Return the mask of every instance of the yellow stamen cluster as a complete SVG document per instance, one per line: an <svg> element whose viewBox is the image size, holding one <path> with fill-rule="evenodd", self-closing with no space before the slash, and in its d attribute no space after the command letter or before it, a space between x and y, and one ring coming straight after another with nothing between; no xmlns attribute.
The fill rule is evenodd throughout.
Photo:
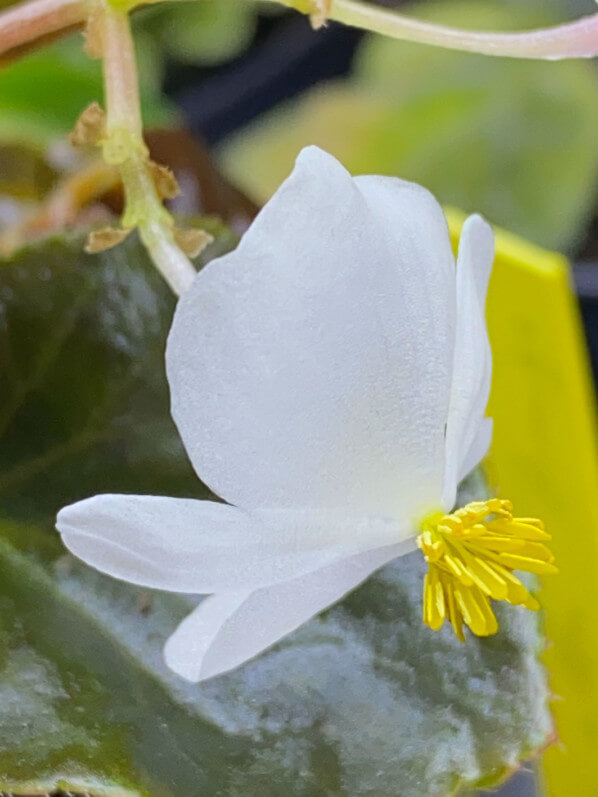
<svg viewBox="0 0 598 797"><path fill-rule="evenodd" d="M463 623L467 625L475 635L484 636L496 633L498 625L489 600L502 600L534 610L540 606L512 571L519 570L537 574L553 574L558 572L554 564L554 557L544 543L551 539L540 520L527 518L513 518L511 501L499 499L491 499L486 501L472 502L450 514L437 513L424 520L417 542L429 565L424 585L423 620L431 629L438 630L447 618L451 623L455 634L464 643Z"/></svg>

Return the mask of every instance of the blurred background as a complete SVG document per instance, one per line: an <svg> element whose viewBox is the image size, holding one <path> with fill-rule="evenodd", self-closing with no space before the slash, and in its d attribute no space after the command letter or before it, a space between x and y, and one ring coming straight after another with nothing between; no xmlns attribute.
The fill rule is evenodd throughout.
<svg viewBox="0 0 598 797"><path fill-rule="evenodd" d="M184 213L208 212L220 215L239 233L288 173L302 145L318 144L338 157L352 173L391 174L426 185L445 205L482 213L492 222L546 249L556 250L570 258L595 378L598 372L598 71L592 61L532 62L457 53L389 40L332 24L314 34L306 18L271 5L235 0L197 3L174 2L142 9L133 17L143 86L144 113L151 145L154 156L187 176L175 210ZM99 67L82 53L78 34L6 67L0 84L0 231L6 238L15 224L24 224L34 207L50 195L58 178L75 172L81 163L64 141L82 108L102 95ZM404 2L387 2L423 19L474 29L513 30L544 26L595 11L593 0L453 0ZM533 765L503 786L501 797L530 797L540 793ZM580 787L575 794L595 794Z"/></svg>
<svg viewBox="0 0 598 797"><path fill-rule="evenodd" d="M426 186L445 204L484 214L490 221L546 248L561 252L572 258L595 370L598 366L598 344L595 337L598 288L591 264L598 256L598 77L595 63L585 61L539 62L477 56L395 41L333 24L314 34L306 18L272 4L232 0L198 3L173 1L139 10L134 18L147 126L190 131L216 170L258 208L289 172L300 148L308 143L318 144L337 156L351 172L395 174ZM80 37L75 35L8 67L0 86L0 190L19 202L3 201L0 225L12 225L29 201L36 202L51 188L56 173L72 168L73 153L60 143L89 98L101 99L100 67L82 54ZM514 30L547 25L595 11L594 0L419 0L411 3L389 0L388 4L431 21L475 29ZM182 148L173 138L156 143L164 160ZM195 209L212 211L209 197L205 208L195 195ZM44 82L43 101L36 90L41 75Z"/></svg>

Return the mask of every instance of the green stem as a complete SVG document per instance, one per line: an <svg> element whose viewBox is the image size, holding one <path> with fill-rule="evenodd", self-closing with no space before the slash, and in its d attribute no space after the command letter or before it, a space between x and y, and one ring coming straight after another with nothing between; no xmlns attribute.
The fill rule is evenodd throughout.
<svg viewBox="0 0 598 797"><path fill-rule="evenodd" d="M172 218L162 203L154 182L142 133L142 122L135 53L128 12L112 5L104 0L100 26L98 31L102 53L106 108L106 131L102 146L106 162L118 168L125 191L125 210L122 221L124 228L138 228L141 239L154 263L174 292L179 296L189 285L197 273L192 264L175 242Z"/></svg>

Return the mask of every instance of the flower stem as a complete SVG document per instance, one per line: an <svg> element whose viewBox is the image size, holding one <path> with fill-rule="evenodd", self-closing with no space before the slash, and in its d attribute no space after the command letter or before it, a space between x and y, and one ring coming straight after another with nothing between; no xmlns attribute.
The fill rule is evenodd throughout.
<svg viewBox="0 0 598 797"><path fill-rule="evenodd" d="M100 15L94 24L98 27L90 31L92 48L97 46L102 54L106 109L106 128L102 144L104 160L119 170L125 193L125 209L122 222L124 228L138 228L141 239L154 263L174 292L179 295L189 286L196 273L193 265L176 243L172 218L163 205L154 180L146 146L143 140L136 60L128 13L104 0Z"/></svg>
<svg viewBox="0 0 598 797"><path fill-rule="evenodd" d="M528 32L506 33L474 32L436 25L409 18L392 10L357 0L333 0L331 18L348 25L365 29L392 37L489 55L528 58L543 58L553 60L570 57L593 57L598 55L598 14L591 15L563 25Z"/></svg>
<svg viewBox="0 0 598 797"><path fill-rule="evenodd" d="M470 31L424 22L407 16L392 9L361 0L333 0L329 12L329 18L348 25L384 35L393 38L489 55L525 58L540 58L552 60L575 57L593 57L598 55L598 13L583 17L575 21L553 27L523 32L505 33ZM314 0L278 0L283 4L294 8L305 13L311 13Z"/></svg>

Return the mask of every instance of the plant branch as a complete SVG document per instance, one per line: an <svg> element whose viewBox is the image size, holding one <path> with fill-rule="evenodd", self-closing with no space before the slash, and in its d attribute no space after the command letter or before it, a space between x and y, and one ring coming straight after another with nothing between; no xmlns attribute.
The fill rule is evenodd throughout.
<svg viewBox="0 0 598 797"><path fill-rule="evenodd" d="M559 26L526 32L506 33L477 32L463 30L427 23L405 16L394 11L357 0L332 0L331 18L348 25L365 29L391 37L495 56L504 56L524 58L541 58L553 60L572 57L593 57L598 55L598 13Z"/></svg>
<svg viewBox="0 0 598 797"><path fill-rule="evenodd" d="M0 60L6 62L35 46L36 42L43 43L48 39L82 27L88 14L89 5L87 0L31 0L0 13Z"/></svg>
<svg viewBox="0 0 598 797"><path fill-rule="evenodd" d="M469 31L428 23L408 17L393 10L360 0L332 0L328 16L339 22L394 38L490 55L529 58L559 59L574 57L593 57L598 55L598 14L590 15L562 25L531 31L511 33L500 33ZM82 27L89 12L89 0L30 0L0 14L0 64L18 57L51 39ZM278 0L285 5L309 14L321 6L318 0ZM160 0L147 0L143 3L130 0L127 7L129 11L139 5L160 2Z"/></svg>
<svg viewBox="0 0 598 797"><path fill-rule="evenodd" d="M355 27L398 39L495 56L526 58L537 58L553 60L579 57L590 58L598 55L598 13L583 17L575 21L548 28L512 33L502 33L470 31L429 23L409 17L394 10L361 0L331 0L327 13L327 18ZM283 4L318 18L323 0L278 0Z"/></svg>

